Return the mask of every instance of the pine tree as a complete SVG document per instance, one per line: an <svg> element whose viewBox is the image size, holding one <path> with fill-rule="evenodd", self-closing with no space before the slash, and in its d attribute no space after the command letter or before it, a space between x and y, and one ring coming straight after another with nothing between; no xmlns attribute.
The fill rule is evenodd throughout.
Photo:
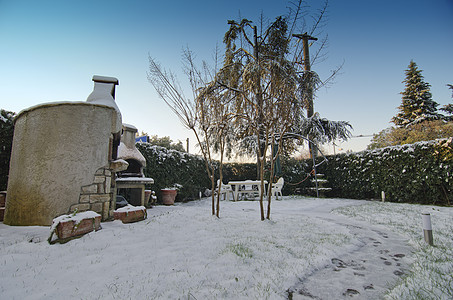
<svg viewBox="0 0 453 300"><path fill-rule="evenodd" d="M439 104L432 99L432 95L430 91L430 84L426 83L422 75L421 74L422 70L419 70L415 62L411 60L407 70L405 70L406 78L403 82L406 88L401 94L402 96L402 104L398 107L399 112L396 116L392 118L392 122L399 127L405 127L425 121L441 119L441 115L437 113L437 107Z"/></svg>
<svg viewBox="0 0 453 300"><path fill-rule="evenodd" d="M453 104L446 104L448 105L444 105L440 110L441 110L447 113L447 114L444 119L447 121L453 121ZM452 91L452 99L453 97L453 85L451 84L447 84L447 85Z"/></svg>

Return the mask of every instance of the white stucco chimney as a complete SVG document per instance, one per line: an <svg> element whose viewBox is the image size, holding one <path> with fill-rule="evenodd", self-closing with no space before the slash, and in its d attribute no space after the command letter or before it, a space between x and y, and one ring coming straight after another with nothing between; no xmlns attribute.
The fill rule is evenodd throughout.
<svg viewBox="0 0 453 300"><path fill-rule="evenodd" d="M120 84L117 78L104 76L94 75L92 79L94 82L94 88L91 94L87 97L87 102L109 106L114 108L117 114L117 119L115 123L115 127L113 132L120 132L122 128L122 120L121 113L115 101L115 86Z"/></svg>

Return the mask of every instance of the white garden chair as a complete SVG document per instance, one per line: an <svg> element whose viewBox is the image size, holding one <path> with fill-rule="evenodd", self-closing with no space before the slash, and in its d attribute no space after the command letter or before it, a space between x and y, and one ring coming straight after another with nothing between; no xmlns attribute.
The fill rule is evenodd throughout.
<svg viewBox="0 0 453 300"><path fill-rule="evenodd" d="M230 192L233 196L233 191L231 186L228 184L226 184L222 183L220 191L220 195L224 194L224 200L229 200L229 194ZM217 180L217 186L215 192L217 193L219 190L220 180L221 179Z"/></svg>
<svg viewBox="0 0 453 300"><path fill-rule="evenodd" d="M271 192L271 196L275 196L277 200L279 194L282 198L282 191L281 193L284 184L284 180L283 177L280 177L276 183L272 184Z"/></svg>

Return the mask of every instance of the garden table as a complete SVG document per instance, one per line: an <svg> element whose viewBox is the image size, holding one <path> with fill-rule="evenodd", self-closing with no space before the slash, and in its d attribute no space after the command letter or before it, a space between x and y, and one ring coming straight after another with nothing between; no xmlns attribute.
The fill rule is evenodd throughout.
<svg viewBox="0 0 453 300"><path fill-rule="evenodd" d="M228 184L232 187L233 191L233 200L236 201L238 200L239 194L252 194L256 193L261 194L261 181L259 180L248 180L244 181L229 181ZM265 186L269 182L265 181L264 181ZM253 189L256 185L257 189Z"/></svg>

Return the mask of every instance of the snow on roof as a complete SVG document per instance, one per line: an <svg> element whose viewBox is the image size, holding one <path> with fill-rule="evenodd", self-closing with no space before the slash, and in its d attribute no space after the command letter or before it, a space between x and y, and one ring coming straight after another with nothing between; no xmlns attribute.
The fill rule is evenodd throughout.
<svg viewBox="0 0 453 300"><path fill-rule="evenodd" d="M103 104L101 103L88 103L84 101L54 101L56 102L51 102L39 104L32 106L22 110L15 116L14 121L14 123L15 121L20 118L18 117L24 114L35 110L38 109L55 106L66 105L94 105L96 106L113 108L112 106Z"/></svg>
<svg viewBox="0 0 453 300"><path fill-rule="evenodd" d="M94 75L92 79L95 82L112 83L116 85L119 85L119 81L118 79L114 77L110 77L104 76Z"/></svg>
<svg viewBox="0 0 453 300"><path fill-rule="evenodd" d="M118 148L118 158L120 158L124 160L130 159L134 159L138 161L144 166L146 166L146 160L144 156L134 147L135 148L130 148L126 146L123 142L121 142Z"/></svg>
<svg viewBox="0 0 453 300"><path fill-rule="evenodd" d="M118 84L116 77L116 82L114 82L112 78L106 77L94 76L92 81L95 81L94 88L92 92L88 97L86 101L90 103L100 104L108 106L114 108L117 114L117 119L115 125L115 132L121 131L122 127L122 118L121 113L115 101L114 96L115 85ZM101 81L96 81L95 78L102 78L107 80Z"/></svg>
<svg viewBox="0 0 453 300"><path fill-rule="evenodd" d="M134 126L130 124L122 123L124 124L122 124L125 129L132 129L134 131L138 131L138 129Z"/></svg>

